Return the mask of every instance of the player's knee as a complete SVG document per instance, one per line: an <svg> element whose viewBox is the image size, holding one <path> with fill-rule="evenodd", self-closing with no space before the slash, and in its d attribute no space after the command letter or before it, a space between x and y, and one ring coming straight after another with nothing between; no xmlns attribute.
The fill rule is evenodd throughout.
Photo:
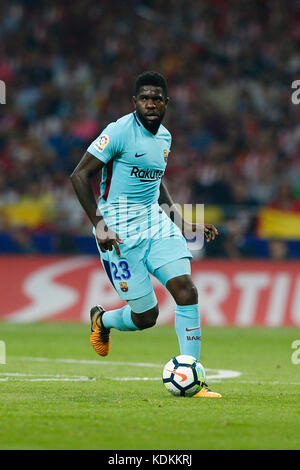
<svg viewBox="0 0 300 470"><path fill-rule="evenodd" d="M132 314L132 319L136 326L141 330L153 327L156 323L156 322L159 312L158 306L156 306L150 310L146 312L137 314L133 313Z"/></svg>
<svg viewBox="0 0 300 470"><path fill-rule="evenodd" d="M198 303L198 293L196 288L194 284L192 283L181 287L178 291L176 295L176 303L179 305L194 305Z"/></svg>

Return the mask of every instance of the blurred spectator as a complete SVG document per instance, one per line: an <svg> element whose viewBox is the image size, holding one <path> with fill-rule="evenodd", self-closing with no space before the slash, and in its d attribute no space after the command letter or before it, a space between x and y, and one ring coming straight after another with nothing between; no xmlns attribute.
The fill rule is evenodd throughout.
<svg viewBox="0 0 300 470"><path fill-rule="evenodd" d="M288 249L287 245L285 241L281 240L273 239L275 240L270 240L268 244L269 251L269 255L270 259L277 261L280 261L288 259Z"/></svg>
<svg viewBox="0 0 300 470"><path fill-rule="evenodd" d="M300 201L294 196L292 188L290 183L286 179L280 183L275 199L269 202L268 207L284 211L296 213L300 213Z"/></svg>

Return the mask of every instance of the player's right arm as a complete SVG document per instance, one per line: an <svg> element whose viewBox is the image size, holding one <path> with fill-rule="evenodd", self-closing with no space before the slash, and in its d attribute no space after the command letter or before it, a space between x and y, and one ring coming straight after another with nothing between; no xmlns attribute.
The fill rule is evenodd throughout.
<svg viewBox="0 0 300 470"><path fill-rule="evenodd" d="M95 199L92 187L92 180L95 175L99 175L105 164L100 160L88 152L86 152L70 176L71 181L76 194L79 201L92 223L96 230L96 237L100 248L102 252L109 250L111 251L113 246L114 246L119 257L120 255L120 251L118 243L123 243L115 232L109 229L106 225L104 219L99 210Z"/></svg>

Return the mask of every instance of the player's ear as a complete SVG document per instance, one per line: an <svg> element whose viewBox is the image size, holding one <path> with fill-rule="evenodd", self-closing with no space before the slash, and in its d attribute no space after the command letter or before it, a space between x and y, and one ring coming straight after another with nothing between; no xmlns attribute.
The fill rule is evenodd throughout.
<svg viewBox="0 0 300 470"><path fill-rule="evenodd" d="M136 109L136 96L134 96L132 97L134 106Z"/></svg>
<svg viewBox="0 0 300 470"><path fill-rule="evenodd" d="M170 101L169 97L165 97L165 106L167 107L169 103L169 99Z"/></svg>

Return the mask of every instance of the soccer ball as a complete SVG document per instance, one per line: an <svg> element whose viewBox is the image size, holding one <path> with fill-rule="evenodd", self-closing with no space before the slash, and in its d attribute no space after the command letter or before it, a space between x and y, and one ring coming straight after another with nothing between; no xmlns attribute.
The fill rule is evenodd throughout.
<svg viewBox="0 0 300 470"><path fill-rule="evenodd" d="M205 370L201 363L192 356L186 355L179 355L168 361L163 370L163 382L169 392L174 395L179 396L192 396L201 390L205 381Z"/></svg>

